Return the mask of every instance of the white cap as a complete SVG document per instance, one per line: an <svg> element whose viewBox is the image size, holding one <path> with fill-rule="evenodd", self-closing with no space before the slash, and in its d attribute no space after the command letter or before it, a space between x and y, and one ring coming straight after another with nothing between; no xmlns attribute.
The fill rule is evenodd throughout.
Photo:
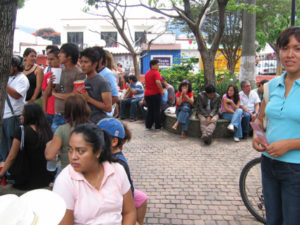
<svg viewBox="0 0 300 225"><path fill-rule="evenodd" d="M44 189L37 189L26 193L19 197L11 194L0 196L0 211L1 225L54 225L59 224L62 218L64 217L66 209L66 205L63 199L57 194L48 190Z"/></svg>

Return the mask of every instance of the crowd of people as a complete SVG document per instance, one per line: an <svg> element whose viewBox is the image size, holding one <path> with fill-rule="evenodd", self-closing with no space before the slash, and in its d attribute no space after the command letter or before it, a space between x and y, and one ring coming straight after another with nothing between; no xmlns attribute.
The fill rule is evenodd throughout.
<svg viewBox="0 0 300 225"><path fill-rule="evenodd" d="M150 61L150 69L145 75L144 85L133 75L121 80L118 73L119 68L115 67L111 54L100 47L87 48L80 52L77 46L71 43L63 44L60 49L56 46L47 46L48 67L43 69L35 63L37 54L35 50L30 48L25 50L23 57L13 56L6 90L7 94L4 108L0 149L0 182L4 177L16 188L26 190L47 187L53 185L53 191L62 197L66 204L66 212L60 224L143 224L147 206L147 195L134 187L128 162L122 151L123 147L131 138L131 133L126 124L113 117L117 113L121 120L126 118L126 106L130 105L130 121L137 120L137 109L141 108L144 113L146 130L161 130L164 111L170 107L175 107L177 119L172 128L177 131L180 123L182 128L181 135L185 139L190 123L190 117L195 109L195 115L199 120L202 137L205 144L209 145L219 117L229 120L228 130L233 133L235 143L248 137L250 132L250 122L254 122L263 128L263 120L267 116L266 135L268 143L264 142L254 130L253 147L262 154L262 177L267 219L267 224L297 224L299 217L299 166L300 138L299 133L300 123L297 102L300 96L300 27L291 27L282 32L277 41L277 45L280 50L280 60L287 72L267 83L266 79L259 83L257 90L251 90L251 83L246 80L240 82L241 92L236 85L229 85L225 94L220 96L213 85L208 84L195 100L190 81L185 79L180 84L176 95L174 87L166 82L159 72L159 61L155 59ZM43 95L41 107L36 101ZM119 91L121 84L125 90L121 95ZM268 99L264 95L264 90L268 90Z"/></svg>

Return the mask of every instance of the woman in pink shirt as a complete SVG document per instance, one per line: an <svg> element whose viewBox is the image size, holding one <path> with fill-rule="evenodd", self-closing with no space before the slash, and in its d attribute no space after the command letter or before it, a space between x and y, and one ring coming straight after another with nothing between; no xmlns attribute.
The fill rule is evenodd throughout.
<svg viewBox="0 0 300 225"><path fill-rule="evenodd" d="M100 129L96 125L90 124L84 124L76 127L73 131L70 139L69 150L68 154L70 163L60 174L57 178L54 185L53 191L59 194L65 200L67 207L66 213L60 225L80 224L91 225L134 225L136 222L136 212L128 179L125 171L119 163L113 163L116 161L112 156L110 147L111 143L110 139L107 133Z"/></svg>
<svg viewBox="0 0 300 225"><path fill-rule="evenodd" d="M221 108L222 116L224 119L229 120L231 121L227 128L231 131L234 132L234 140L235 142L239 142L243 135L242 132L242 127L241 123L242 119L243 111L240 107L239 109L240 103L240 99L238 89L239 88L235 85L229 85L226 93L223 95L222 100Z"/></svg>

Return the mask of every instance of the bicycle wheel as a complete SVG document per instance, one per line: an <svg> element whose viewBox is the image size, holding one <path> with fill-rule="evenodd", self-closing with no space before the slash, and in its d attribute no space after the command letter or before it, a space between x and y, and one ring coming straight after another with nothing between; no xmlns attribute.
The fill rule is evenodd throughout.
<svg viewBox="0 0 300 225"><path fill-rule="evenodd" d="M261 170L260 164L261 160L261 158L255 158L246 164L241 173L239 183L240 193L243 201L245 205L248 210L259 222L266 223L266 219L264 201L262 189Z"/></svg>

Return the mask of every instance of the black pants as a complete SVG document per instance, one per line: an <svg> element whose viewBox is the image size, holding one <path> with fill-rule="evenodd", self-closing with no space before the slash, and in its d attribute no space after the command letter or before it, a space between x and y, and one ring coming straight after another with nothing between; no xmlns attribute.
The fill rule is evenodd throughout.
<svg viewBox="0 0 300 225"><path fill-rule="evenodd" d="M155 129L160 129L161 127L160 109L161 101L161 94L158 94L154 95L146 96L145 98L148 110L147 112L146 119L146 128L151 129L151 128L154 122L155 124Z"/></svg>

